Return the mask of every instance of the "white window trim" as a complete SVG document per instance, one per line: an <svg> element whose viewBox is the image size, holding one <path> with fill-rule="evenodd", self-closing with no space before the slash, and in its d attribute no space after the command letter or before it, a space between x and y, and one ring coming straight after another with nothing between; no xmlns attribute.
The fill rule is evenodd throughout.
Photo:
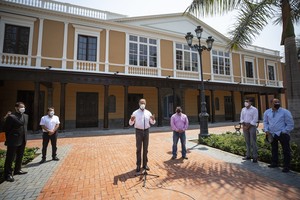
<svg viewBox="0 0 300 200"><path fill-rule="evenodd" d="M232 54L229 50L229 52L222 48L218 49L215 48L210 51L211 63L211 77L212 81L220 81L219 78L220 77L224 77L222 78L229 79L230 77L230 80L226 80L227 83L228 81L233 82L234 80L234 76L232 62ZM216 74L214 73L213 64L213 56L214 56L212 52L213 50L218 51L216 52L222 51L224 54L228 52L229 53L229 57L221 56L224 58L229 58L230 60L230 66L229 64L230 70L230 75L226 75L226 71L225 60L224 61L224 74L219 74L221 73ZM219 58L219 55L216 56ZM219 69L218 67L218 71L220 71ZM224 81L223 79L222 81Z"/></svg>
<svg viewBox="0 0 300 200"><path fill-rule="evenodd" d="M267 66L273 66L274 70L274 80L271 81L277 81L278 80L277 77L277 70L278 72L276 65L277 64L273 61L267 61L266 69L267 73L267 80L270 81L269 72L269 67Z"/></svg>
<svg viewBox="0 0 300 200"><path fill-rule="evenodd" d="M147 43L143 43L139 42L139 38L142 37L147 38L148 42L147 45L148 53L147 58L149 63L150 59L149 54L149 51L150 53L149 46L156 46L157 48L157 63L155 68L158 69L159 69L159 74L161 73L160 54L160 39L153 37L149 36L141 35L134 33L126 33L126 43L125 47L126 49L125 64L127 69L130 64L129 63L129 43L131 42L129 39L130 36L134 36L138 37L138 41L133 43L137 43L138 45L138 51L139 53L139 44L145 44ZM149 43L149 39L153 39L156 40L156 45L151 44ZM145 66L140 66L139 63L139 56L140 54L138 53L138 65L134 65L134 66L139 67L150 67L149 65Z"/></svg>
<svg viewBox="0 0 300 200"><path fill-rule="evenodd" d="M99 71L100 52L100 33L103 29L96 28L83 26L73 24L73 26L75 29L74 46L74 57L73 69L76 70L77 54L78 48L78 35L83 35L95 37L97 38L97 46L96 67L96 71Z"/></svg>
<svg viewBox="0 0 300 200"><path fill-rule="evenodd" d="M0 17L1 15L0 22L0 53L2 56L3 52L4 39L5 29L5 25L8 24L19 26L28 27L30 28L29 32L28 51L28 66L31 66L32 48L33 40L34 22L38 19L29 17L15 15L11 14L5 13L0 12Z"/></svg>
<svg viewBox="0 0 300 200"><path fill-rule="evenodd" d="M190 53L190 60L189 60L191 65L190 67L191 69L188 71L184 69L185 65L184 67L184 61L186 60L182 60L183 62L183 67L182 65L183 69L181 70L177 69L176 62L176 53L177 47L176 49L176 44L179 44L185 46L186 44L179 42L173 42L173 52L174 58L173 56L174 68L173 66L174 71L192 72L193 72L201 74L199 73L201 73L200 58L199 53L196 51L192 51L191 48L188 50L184 49L184 46L183 49L179 49L177 50L182 50L183 52L183 56L184 58L184 53L185 51L189 51ZM195 53L197 56L197 67L198 71L192 71L192 57L192 53Z"/></svg>
<svg viewBox="0 0 300 200"><path fill-rule="evenodd" d="M245 70L244 77L248 79L255 79L256 78L256 74L254 62L254 58L252 57L244 57L244 68ZM254 78L248 77L247 78L246 66L246 62L251 62L252 63L253 77Z"/></svg>

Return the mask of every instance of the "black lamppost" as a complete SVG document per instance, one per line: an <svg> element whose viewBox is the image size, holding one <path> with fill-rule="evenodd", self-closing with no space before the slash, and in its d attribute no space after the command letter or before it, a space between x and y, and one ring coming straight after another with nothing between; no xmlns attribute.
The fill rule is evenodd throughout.
<svg viewBox="0 0 300 200"><path fill-rule="evenodd" d="M200 122L200 132L198 136L199 141L201 137L205 137L209 135L208 130L208 118L209 116L207 112L205 98L204 84L203 77L202 57L202 51L204 50L211 51L214 40L210 35L206 41L207 45L207 47L201 44L201 38L203 30L204 29L200 26L196 26L198 27L195 29L197 40L198 38L198 44L196 44L192 45L192 41L194 36L189 31L185 37L186 41L190 48L194 48L198 50L199 55L200 59L201 81L201 113L199 114Z"/></svg>

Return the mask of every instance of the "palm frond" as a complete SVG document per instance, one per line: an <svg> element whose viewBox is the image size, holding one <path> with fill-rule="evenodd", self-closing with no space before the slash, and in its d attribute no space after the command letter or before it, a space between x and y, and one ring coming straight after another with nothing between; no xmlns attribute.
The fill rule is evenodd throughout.
<svg viewBox="0 0 300 200"><path fill-rule="evenodd" d="M195 15L196 16L209 16L222 15L227 13L233 10L238 8L241 3L241 2L245 2L242 0L193 0L193 1L190 6L186 9L184 13L190 13Z"/></svg>
<svg viewBox="0 0 300 200"><path fill-rule="evenodd" d="M252 3L249 1L242 5L239 12L237 21L235 25L233 26L233 30L229 32L231 42L229 42L228 47L231 49L243 48L251 44L253 39L259 34L268 23L268 20L274 16L274 7L272 7L274 1L270 0L265 0L258 3Z"/></svg>
<svg viewBox="0 0 300 200"><path fill-rule="evenodd" d="M291 0L290 3L291 11L291 15L293 23L298 23L300 20L300 1L298 0Z"/></svg>

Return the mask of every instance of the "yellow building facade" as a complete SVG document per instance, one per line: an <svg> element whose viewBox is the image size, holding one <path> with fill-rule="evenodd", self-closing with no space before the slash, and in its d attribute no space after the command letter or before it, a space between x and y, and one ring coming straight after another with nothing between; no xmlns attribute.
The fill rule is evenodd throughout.
<svg viewBox="0 0 300 200"><path fill-rule="evenodd" d="M269 105L269 100L274 97L281 98L285 102L282 73L279 52L250 45L246 50L230 51L226 48L227 38L192 15L173 14L138 17L128 17L113 13L53 1L41 0L24 1L20 0L6 0L0 2L0 115L4 116L8 110L13 110L16 101L23 101L26 106L26 111L30 118L29 128L34 131L39 130L39 120L49 106L54 106L56 114L61 118L61 129L90 128L126 128L131 114L138 106L138 100L144 97L147 101L147 107L156 117L158 126L167 126L176 106L182 106L191 123L198 123L201 106L200 94L201 82L204 81L206 106L210 122L239 121L239 116L245 97L252 98L259 111L260 118ZM191 32L198 26L202 26L204 30L202 36L203 44L209 35L215 39L212 51L203 51L201 63L198 52L187 45L184 37L187 32ZM203 68L203 80L201 78L201 64Z"/></svg>

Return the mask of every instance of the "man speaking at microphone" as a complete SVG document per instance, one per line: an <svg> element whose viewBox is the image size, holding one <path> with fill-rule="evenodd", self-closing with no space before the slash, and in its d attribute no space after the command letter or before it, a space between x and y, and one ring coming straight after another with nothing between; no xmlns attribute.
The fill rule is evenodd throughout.
<svg viewBox="0 0 300 200"><path fill-rule="evenodd" d="M142 145L143 147L143 169L147 170L151 170L150 169L147 165L148 160L147 156L148 152L149 136L149 128L156 123L155 118L155 117L151 112L146 109L145 110L146 104L146 100L144 99L140 99L139 104L140 108L133 112L129 121L129 125L132 127L133 123L136 130L136 155L137 159L136 166L137 164L136 172L140 172L141 166L141 155Z"/></svg>

